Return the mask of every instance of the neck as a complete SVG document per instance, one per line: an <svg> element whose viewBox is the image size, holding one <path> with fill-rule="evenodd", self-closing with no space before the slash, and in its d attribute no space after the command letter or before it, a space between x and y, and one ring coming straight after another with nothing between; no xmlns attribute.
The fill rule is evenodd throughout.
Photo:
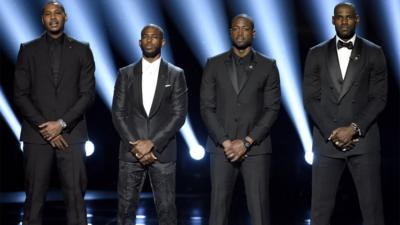
<svg viewBox="0 0 400 225"><path fill-rule="evenodd" d="M248 47L244 49L239 49L235 47L233 47L233 50L234 54L235 54L241 58L245 57L246 55L250 53L251 49L251 46Z"/></svg>
<svg viewBox="0 0 400 225"><path fill-rule="evenodd" d="M62 36L63 32L61 32L54 34L56 33L47 32L47 33L51 38L56 39Z"/></svg>
<svg viewBox="0 0 400 225"><path fill-rule="evenodd" d="M161 57L161 54L159 54L153 57L147 57L143 55L143 60L144 58L147 62L152 63Z"/></svg>

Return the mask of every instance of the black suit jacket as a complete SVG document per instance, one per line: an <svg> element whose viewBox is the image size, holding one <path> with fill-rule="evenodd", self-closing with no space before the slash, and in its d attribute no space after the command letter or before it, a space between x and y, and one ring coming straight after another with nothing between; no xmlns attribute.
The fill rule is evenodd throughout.
<svg viewBox="0 0 400 225"><path fill-rule="evenodd" d="M161 60L156 89L149 117L145 111L142 99L142 62L141 60L119 70L118 77L115 86L112 108L112 114L114 125L121 138L119 153L120 160L131 162L136 162L137 160L130 151L132 147L128 142L138 140L151 139L155 146L154 153L160 162L170 162L176 160L176 135L180 128L184 123L187 112L187 89L184 72L183 70L163 60Z"/></svg>
<svg viewBox="0 0 400 225"><path fill-rule="evenodd" d="M222 143L226 140L243 139L249 135L255 142L249 153L251 155L269 153L272 151L271 147L270 130L277 117L280 107L280 97L279 74L274 60L268 58L253 50L253 56L250 63L247 67L246 75L239 86L232 71L232 66L233 60L231 56L232 52L229 51L209 59L205 67L203 74L200 92L200 102L201 114L209 133L207 144L208 151L223 154Z"/></svg>
<svg viewBox="0 0 400 225"><path fill-rule="evenodd" d="M378 46L362 38L357 37L351 55L344 81L342 78L337 54L335 38L311 48L306 59L303 85L304 93L304 101L306 109L314 124L313 137L313 151L323 155L334 157L342 157L354 154L360 154L380 150L379 131L377 124L377 118L379 114L385 107L387 95L387 71L385 59L382 49ZM354 149L345 153L338 151L328 139L332 131L337 128L343 126L348 126L352 122L358 124L361 130L362 136Z"/></svg>
<svg viewBox="0 0 400 225"><path fill-rule="evenodd" d="M21 44L16 65L14 85L14 92L15 104L21 113L23 118L21 136L21 141L30 143L43 144L49 143L39 134L38 125L48 121L53 121L62 118L67 124L67 128L62 132L63 136L69 144L80 143L87 140L87 129L84 114L90 104L94 101L95 93L95 80L94 76L95 66L92 53L88 45L77 41L72 38L65 35L62 50L60 76L57 83L54 83L47 44L45 34L29 43Z"/></svg>

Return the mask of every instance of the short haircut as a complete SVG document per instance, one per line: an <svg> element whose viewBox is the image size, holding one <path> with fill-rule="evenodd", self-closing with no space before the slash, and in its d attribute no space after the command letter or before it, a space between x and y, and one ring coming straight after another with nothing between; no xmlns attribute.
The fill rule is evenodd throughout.
<svg viewBox="0 0 400 225"><path fill-rule="evenodd" d="M43 6L42 11L42 16L44 13L44 9L45 11L46 6L51 4L59 6L61 10L62 10L65 15L66 15L65 9L62 3L56 0L50 0Z"/></svg>
<svg viewBox="0 0 400 225"><path fill-rule="evenodd" d="M231 23L231 28L233 23L233 22L240 18L242 18L248 20L251 24L251 28L254 29L254 22L253 18L246 14L240 14L236 15L236 16L232 18Z"/></svg>
<svg viewBox="0 0 400 225"><path fill-rule="evenodd" d="M159 26L155 24L149 24L144 27L143 28L141 32L141 36L143 36L144 31L148 28L153 28L157 29L160 33L161 40L162 39L164 39L164 33L163 29Z"/></svg>
<svg viewBox="0 0 400 225"><path fill-rule="evenodd" d="M357 13L356 8L354 4L349 2L340 2L342 3L338 3L334 8L334 15L335 15L338 8L341 7L346 6L352 8L355 14L357 15Z"/></svg>

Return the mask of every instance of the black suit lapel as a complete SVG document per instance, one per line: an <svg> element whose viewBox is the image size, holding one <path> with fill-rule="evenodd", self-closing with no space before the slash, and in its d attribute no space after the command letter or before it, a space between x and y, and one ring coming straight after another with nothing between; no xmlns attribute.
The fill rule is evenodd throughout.
<svg viewBox="0 0 400 225"><path fill-rule="evenodd" d="M336 47L336 42L334 37L329 43L328 46L328 65L329 75L333 84L334 88L338 97L341 92L343 79L341 73L338 57Z"/></svg>
<svg viewBox="0 0 400 225"><path fill-rule="evenodd" d="M237 77L237 73L234 61L231 54L233 53L230 53L224 63L230 79L233 87L237 95L239 93L239 89Z"/></svg>
<svg viewBox="0 0 400 225"><path fill-rule="evenodd" d="M350 58L345 77L341 92L340 93L339 101L342 99L349 90L355 77L356 76L358 71L361 67L362 63L361 55L362 51L362 43L361 39L357 38L356 37L354 49L352 50Z"/></svg>
<svg viewBox="0 0 400 225"><path fill-rule="evenodd" d="M164 92L167 78L168 78L168 67L167 63L163 60L161 60L160 65L156 88L152 104L151 109L149 115L149 117L152 117L155 113L159 107L161 103L161 101L163 97Z"/></svg>
<svg viewBox="0 0 400 225"><path fill-rule="evenodd" d="M133 79L132 86L134 98L135 104L137 107L140 113L147 117L147 114L145 110L143 105L142 88L142 60L139 60L135 65L133 69Z"/></svg>
<svg viewBox="0 0 400 225"><path fill-rule="evenodd" d="M242 90L250 76L256 65L256 61L254 60L256 52L253 50L252 51L250 54L252 54L251 57L249 65L247 65L245 70L246 70L245 76L241 80L241 82L239 86L239 89L238 94Z"/></svg>

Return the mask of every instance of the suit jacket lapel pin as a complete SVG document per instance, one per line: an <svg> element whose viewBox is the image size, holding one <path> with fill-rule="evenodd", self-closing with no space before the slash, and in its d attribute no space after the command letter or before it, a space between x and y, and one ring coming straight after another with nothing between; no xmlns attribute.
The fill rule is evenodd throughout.
<svg viewBox="0 0 400 225"><path fill-rule="evenodd" d="M248 71L252 71L254 68L254 64L252 63L247 67Z"/></svg>
<svg viewBox="0 0 400 225"><path fill-rule="evenodd" d="M351 60L357 61L360 57L360 55L355 55L357 56L351 57Z"/></svg>

